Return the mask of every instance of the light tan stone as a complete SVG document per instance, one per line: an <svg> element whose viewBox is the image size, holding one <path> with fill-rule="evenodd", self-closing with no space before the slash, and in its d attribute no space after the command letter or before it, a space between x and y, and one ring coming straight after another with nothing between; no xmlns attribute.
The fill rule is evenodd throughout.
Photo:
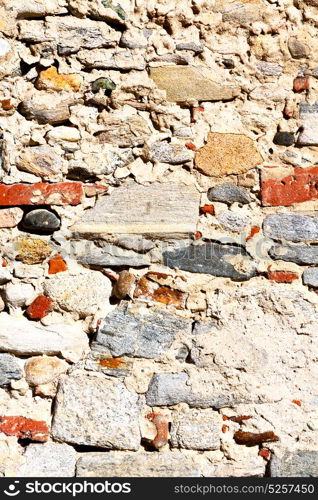
<svg viewBox="0 0 318 500"><path fill-rule="evenodd" d="M151 68L150 76L159 88L167 91L167 100L174 102L209 101L230 100L237 96L240 91L239 87L221 84L211 80L201 68L186 66L165 66L161 67Z"/></svg>
<svg viewBox="0 0 318 500"><path fill-rule="evenodd" d="M35 85L38 90L70 91L77 92L80 88L83 82L83 77L78 74L59 74L56 67L52 66L47 69L43 71L41 71Z"/></svg>
<svg viewBox="0 0 318 500"><path fill-rule="evenodd" d="M197 169L206 175L214 177L220 177L233 174L241 174L259 165L263 162L263 158L257 150L253 140L242 134L230 134L210 133L207 144L197 153L195 160L195 165Z"/></svg>
<svg viewBox="0 0 318 500"><path fill-rule="evenodd" d="M68 364L64 361L56 357L40 356L30 358L26 363L25 368L25 374L27 382L31 385L35 385L46 384L50 382L56 378L61 374L66 372L68 368Z"/></svg>

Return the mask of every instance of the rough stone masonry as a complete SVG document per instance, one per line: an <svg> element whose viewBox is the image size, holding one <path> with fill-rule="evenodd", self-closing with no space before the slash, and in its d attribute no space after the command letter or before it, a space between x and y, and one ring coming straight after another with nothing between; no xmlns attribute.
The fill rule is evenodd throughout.
<svg viewBox="0 0 318 500"><path fill-rule="evenodd" d="M318 0L5 0L1 0L0 13L0 476L183 476L213 477L318 476L318 47Z"/></svg>

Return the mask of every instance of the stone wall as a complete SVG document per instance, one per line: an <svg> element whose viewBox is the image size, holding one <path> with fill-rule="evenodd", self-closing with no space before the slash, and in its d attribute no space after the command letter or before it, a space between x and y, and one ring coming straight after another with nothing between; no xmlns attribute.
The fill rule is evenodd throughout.
<svg viewBox="0 0 318 500"><path fill-rule="evenodd" d="M0 10L0 154L0 476L318 476L318 341L317 332L318 310L318 121L317 0L119 0L2 0Z"/></svg>

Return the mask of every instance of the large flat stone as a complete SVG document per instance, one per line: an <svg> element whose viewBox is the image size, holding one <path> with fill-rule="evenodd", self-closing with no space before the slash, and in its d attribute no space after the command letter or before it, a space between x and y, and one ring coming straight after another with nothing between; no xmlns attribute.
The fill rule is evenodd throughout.
<svg viewBox="0 0 318 500"><path fill-rule="evenodd" d="M294 452L287 452L280 458L274 456L270 464L270 476L273 477L318 477L318 453L316 450L300 451L302 450Z"/></svg>
<svg viewBox="0 0 318 500"><path fill-rule="evenodd" d="M46 327L29 321L24 318L17 318L5 313L0 313L0 352L7 352L19 355L38 355L42 354L53 355L61 355L66 359L74 362L79 360L88 349L88 337L79 325L68 325L62 324Z"/></svg>
<svg viewBox="0 0 318 500"><path fill-rule="evenodd" d="M158 357L170 347L176 335L181 333L191 335L191 321L170 313L165 310L150 310L143 306L139 306L131 305L127 302L122 304L106 317L104 321L99 328L96 338L95 343L98 344L99 350L105 350L113 356L118 357L125 355L150 359Z"/></svg>
<svg viewBox="0 0 318 500"><path fill-rule="evenodd" d="M77 465L77 476L80 477L200 477L200 469L192 457L185 456L179 452L161 454L145 452L135 453L110 452L106 454L87 454L79 458Z"/></svg>
<svg viewBox="0 0 318 500"><path fill-rule="evenodd" d="M256 269L251 259L244 248L227 245L223 245L218 243L206 243L199 245L188 245L172 250L163 251L163 259L166 266L196 273L210 274L216 276L232 278L234 280L243 281L252 278L256 273Z"/></svg>
<svg viewBox="0 0 318 500"><path fill-rule="evenodd" d="M192 101L212 101L229 100L239 95L240 88L215 82L206 75L201 68L186 66L164 66L162 67L151 68L150 72L150 76L159 88L167 91L167 100L180 103Z"/></svg>
<svg viewBox="0 0 318 500"><path fill-rule="evenodd" d="M200 196L195 187L172 184L154 184L147 186L129 184L113 190L110 195L98 200L94 208L86 211L85 216L74 224L71 229L74 233L87 234L148 234L162 236L172 235L176 236L195 232L199 208L199 202Z"/></svg>
<svg viewBox="0 0 318 500"><path fill-rule="evenodd" d="M9 354L0 354L0 387L5 386L9 384L11 380L17 380L22 379L23 373L16 360L15 357Z"/></svg>
<svg viewBox="0 0 318 500"><path fill-rule="evenodd" d="M138 395L128 391L124 385L116 380L81 375L73 377L63 376L60 380L56 401L56 405L52 427L52 434L55 440L78 445L93 446L108 449L131 450L137 450L140 443Z"/></svg>
<svg viewBox="0 0 318 500"><path fill-rule="evenodd" d="M130 250L120 248L119 246L104 243L101 249L99 246L90 250L85 249L85 253L78 256L77 261L84 265L89 265L99 267L116 267L120 266L139 267L150 265L150 258L146 255L141 254Z"/></svg>
<svg viewBox="0 0 318 500"><path fill-rule="evenodd" d="M49 442L44 444L31 444L27 447L23 457L24 463L19 468L17 472L17 477L73 477L75 474L76 456L76 452L74 448L66 444L62 444Z"/></svg>
<svg viewBox="0 0 318 500"><path fill-rule="evenodd" d="M210 133L208 136L208 141L206 145L200 149L195 158L195 167L201 172L206 175L214 177L222 177L226 175L241 174L262 164L263 159L257 149L253 140L246 136L241 134Z"/></svg>
<svg viewBox="0 0 318 500"><path fill-rule="evenodd" d="M275 260L282 260L288 262L293 262L297 264L304 265L314 265L318 264L318 246L295 245L291 246L279 245L274 245L269 251L269 255Z"/></svg>
<svg viewBox="0 0 318 500"><path fill-rule="evenodd" d="M303 215L292 213L283 213L279 214L274 214L265 218L263 225L264 235L272 239L280 241L285 240L295 242L314 241L318 241L318 217Z"/></svg>

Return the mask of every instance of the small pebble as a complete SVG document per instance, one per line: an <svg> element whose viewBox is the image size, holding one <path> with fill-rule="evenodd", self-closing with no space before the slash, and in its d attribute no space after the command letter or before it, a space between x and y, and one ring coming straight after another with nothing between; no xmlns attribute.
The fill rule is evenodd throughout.
<svg viewBox="0 0 318 500"><path fill-rule="evenodd" d="M55 231L60 228L60 219L53 213L47 210L43 209L37 209L39 210L34 210L26 214L22 222L23 228L29 230L46 233Z"/></svg>

